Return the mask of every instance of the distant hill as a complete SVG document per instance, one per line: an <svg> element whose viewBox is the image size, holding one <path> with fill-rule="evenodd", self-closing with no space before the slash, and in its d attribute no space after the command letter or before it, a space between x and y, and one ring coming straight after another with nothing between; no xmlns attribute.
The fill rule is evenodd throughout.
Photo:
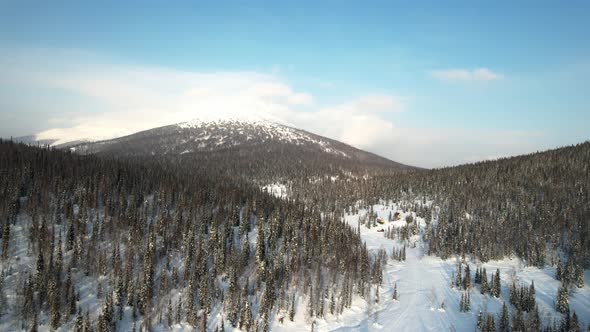
<svg viewBox="0 0 590 332"><path fill-rule="evenodd" d="M408 170L413 168L356 148L346 144L302 130L267 120L224 119L209 121L197 120L151 129L115 139L97 142L86 142L67 146L74 151L83 154L113 155L124 157L156 158L170 160L192 168L216 168L218 172L246 177L277 179L306 176L322 176L326 175L359 176L403 170Z"/></svg>

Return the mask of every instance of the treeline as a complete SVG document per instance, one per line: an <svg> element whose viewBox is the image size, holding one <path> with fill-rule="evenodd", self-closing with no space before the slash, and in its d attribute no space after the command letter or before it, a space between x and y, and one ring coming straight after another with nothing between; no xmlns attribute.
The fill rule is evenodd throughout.
<svg viewBox="0 0 590 332"><path fill-rule="evenodd" d="M3 302L0 322L10 322L13 329L36 330L39 325L78 331L114 331L127 319L133 321L133 329L149 330L156 325L188 324L203 330L211 330L229 324L246 330L266 331L273 317L293 319L301 301L306 301L306 317L310 319L327 315L337 315L350 306L355 293L369 299L373 286L381 282L382 256L372 257L357 234L342 222L341 213L324 213L315 205L278 200L245 181L199 172L190 172L190 167L131 159L121 160L76 155L70 152L38 148L2 141L0 145L0 214L2 250L0 298ZM224 318L212 324L211 313L221 311Z"/></svg>
<svg viewBox="0 0 590 332"><path fill-rule="evenodd" d="M547 264L560 266L560 271L567 271L562 277L570 284L578 283L584 267L590 266L590 156L590 141L582 144L534 154L429 171L420 171L397 175L372 178L364 194L364 199L369 202L384 198L408 202L432 200L432 205L439 208L435 211L430 211L429 215L436 217L436 222L430 223L427 236L430 241L429 252L445 258L455 254L470 255L483 261L516 255L530 265L542 266ZM423 206L417 206L417 211L424 210Z"/></svg>

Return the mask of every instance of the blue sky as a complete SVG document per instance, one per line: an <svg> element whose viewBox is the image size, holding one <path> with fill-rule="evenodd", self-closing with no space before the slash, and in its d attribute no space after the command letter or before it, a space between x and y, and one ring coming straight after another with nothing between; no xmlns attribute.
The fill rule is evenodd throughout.
<svg viewBox="0 0 590 332"><path fill-rule="evenodd" d="M4 1L0 3L0 69L4 74L0 81L0 137L45 132L63 134L67 128L74 127L109 126L119 118L128 119L146 112L159 120L115 131L122 133L191 116L191 104L201 112L214 112L214 107L241 108L240 112L254 112L261 108L293 124L381 154L395 160L428 167L435 167L527 152L580 142L590 138L590 2L527 1L485 2L423 2L273 1L190 2L136 1L91 2ZM214 101L202 105L192 99L177 100L198 88ZM234 92L243 97L225 105L219 101L231 99ZM249 86L264 86L253 93ZM141 103L144 98L154 104Z"/></svg>

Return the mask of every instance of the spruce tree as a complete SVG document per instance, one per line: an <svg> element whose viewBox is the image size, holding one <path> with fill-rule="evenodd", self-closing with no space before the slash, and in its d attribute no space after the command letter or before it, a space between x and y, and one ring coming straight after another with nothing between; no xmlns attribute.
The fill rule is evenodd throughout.
<svg viewBox="0 0 590 332"><path fill-rule="evenodd" d="M569 308L568 291L566 286L562 283L558 290L556 302L556 310L561 313L565 313L569 312Z"/></svg>
<svg viewBox="0 0 590 332"><path fill-rule="evenodd" d="M462 270L461 263L458 263L457 268L456 280L455 281L455 285L459 290L462 286L463 281L462 278Z"/></svg>
<svg viewBox="0 0 590 332"><path fill-rule="evenodd" d="M580 331L580 328L577 315L575 311L574 311L572 315L572 317L570 323L570 331Z"/></svg>
<svg viewBox="0 0 590 332"><path fill-rule="evenodd" d="M265 272L265 257L266 259L265 251L266 253L265 244L265 236L264 227L262 219L258 219L256 225L258 230L256 244L256 261L258 268L258 273L259 277L264 278Z"/></svg>
<svg viewBox="0 0 590 332"><path fill-rule="evenodd" d="M499 324L499 332L508 332L510 331L510 327L508 310L507 306L505 302L503 302L502 310L500 319Z"/></svg>
<svg viewBox="0 0 590 332"><path fill-rule="evenodd" d="M334 315L335 309L335 304L334 293L333 289L331 293L330 304L330 314Z"/></svg>
<svg viewBox="0 0 590 332"><path fill-rule="evenodd" d="M289 320L293 322L295 314L295 295L293 295L289 312Z"/></svg>
<svg viewBox="0 0 590 332"><path fill-rule="evenodd" d="M528 331L540 331L541 329L541 323L539 310L537 305L535 305L533 309L529 312L527 316L526 329Z"/></svg>
<svg viewBox="0 0 590 332"><path fill-rule="evenodd" d="M527 306L528 309L531 309L536 307L535 292L534 280L533 280L530 285L528 293Z"/></svg>
<svg viewBox="0 0 590 332"><path fill-rule="evenodd" d="M487 274L487 273L485 268L484 267L481 273L481 294L485 294L488 293L489 289L488 291Z"/></svg>
<svg viewBox="0 0 590 332"><path fill-rule="evenodd" d="M500 274L500 270L498 269L497 268L496 273L493 279L491 294L495 297L500 297L501 285Z"/></svg>
<svg viewBox="0 0 590 332"><path fill-rule="evenodd" d="M2 233L2 243L3 241L2 248L2 259L4 260L8 259L9 255L10 232L10 223L6 220Z"/></svg>
<svg viewBox="0 0 590 332"><path fill-rule="evenodd" d="M513 315L512 330L513 331L515 332L520 331L525 331L525 327L524 323L523 314L522 310L519 308L518 307L516 315Z"/></svg>
<svg viewBox="0 0 590 332"><path fill-rule="evenodd" d="M465 274L463 282L463 288L467 290L471 287L471 277L469 264L466 264L464 274Z"/></svg>
<svg viewBox="0 0 590 332"><path fill-rule="evenodd" d="M74 331L77 332L83 332L84 330L84 319L80 310L78 310L78 313L75 320L74 327Z"/></svg>
<svg viewBox="0 0 590 332"><path fill-rule="evenodd" d="M576 265L575 274L575 285L579 288L583 288L584 286L584 269L582 265Z"/></svg>
<svg viewBox="0 0 590 332"><path fill-rule="evenodd" d="M166 312L166 317L167 327L170 328L174 323L173 318L173 314L172 303L171 299L169 299Z"/></svg>

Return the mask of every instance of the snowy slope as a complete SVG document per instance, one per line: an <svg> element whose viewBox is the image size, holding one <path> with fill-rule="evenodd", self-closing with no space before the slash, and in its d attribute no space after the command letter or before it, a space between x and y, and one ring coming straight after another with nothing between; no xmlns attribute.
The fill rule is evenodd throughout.
<svg viewBox="0 0 590 332"><path fill-rule="evenodd" d="M94 153L112 150L117 150L119 145L124 145L133 152L144 153L144 145L150 144L151 149L148 154L177 154L181 155L189 153L220 150L239 146L244 147L269 144L282 144L294 146L304 146L313 148L325 153L345 158L351 158L343 147L348 147L341 143L291 127L264 119L232 118L214 119L196 119L174 125L156 128L123 137L105 141L84 143L76 146L76 151L86 151Z"/></svg>
<svg viewBox="0 0 590 332"><path fill-rule="evenodd" d="M413 236L406 242L386 238L380 229L406 227L405 216L412 215L421 229L426 223L413 212L401 211L398 204L390 203L373 205L371 210L386 221L390 214L400 211L402 216L400 220L369 228L360 225L360 233L370 251L375 253L383 247L390 256L394 248L398 249L404 244L408 245L406 260L402 262L389 258L384 270L383 283L379 291L381 300L376 304L374 289L370 301L356 296L351 307L338 316L327 314L325 318L310 320L306 315L307 298L299 297L294 323L286 319L281 324L278 320L281 315L273 315L272 331L310 331L312 323L315 331L475 331L478 312L491 313L497 318L503 302L509 303L508 287L514 279L517 284L529 285L534 280L542 321L560 320L562 316L553 309L559 282L554 279L555 269L551 267L541 269L534 267L524 267L519 259L507 259L480 264L490 273L499 268L501 272L501 298L479 294L479 286L471 286L471 311L466 313L459 312L459 303L462 292L451 287L451 280L457 264L457 259L444 260L424 254L425 245L420 234ZM29 255L25 239L30 222L28 217L22 216L18 223L12 228L11 257L8 261L0 262L0 270L6 273L5 286L5 312L16 312L17 307L15 291L27 276L18 273L22 270L30 270L36 260ZM582 326L590 325L590 273L586 271L586 287L579 289L574 289L570 295L570 308L578 314ZM89 310L94 321L100 310L99 300L93 295L99 280L86 277L79 271L74 274L80 282L80 307ZM344 219L352 228L357 229L359 220L365 219L368 211L360 210L358 214L348 215ZM117 325L124 331L132 328L132 311L130 307L125 307L123 320ZM209 328L214 329L225 315L218 306L213 308L209 322ZM19 330L19 323L4 315L0 325L0 331ZM190 331L192 327L184 323L171 326L173 331ZM49 331L46 317L40 317L39 331ZM169 297L176 301L181 290L172 290ZM398 300L392 300L393 290L397 284ZM154 326L155 331L167 330L162 324ZM240 331L231 328L229 322L225 321L226 331ZM63 331L72 329L72 325L64 325L58 330ZM253 230L248 236L252 242L257 236ZM270 191L280 190L278 185L268 187ZM477 262L468 261L473 272Z"/></svg>
<svg viewBox="0 0 590 332"><path fill-rule="evenodd" d="M367 301L357 296L351 308L338 317L327 315L325 319L314 320L316 331L475 331L478 312L494 314L497 321L504 301L509 306L511 318L513 309L509 303L509 286L514 279L517 285L523 284L528 287L534 279L537 300L542 321L561 320L562 315L556 312L554 303L559 283L554 277L556 268L548 267L541 269L534 267L524 267L521 261L515 258L489 262L478 265L487 269L488 275L500 268L501 279L501 294L500 298L480 294L479 285L474 285L472 280L470 312L460 312L459 308L462 291L452 288L451 281L457 266L458 259L445 260L424 254L425 245L419 234L410 238L408 242L406 262L401 262L389 258L388 263L384 268L384 280L380 292L380 303L374 303L374 290L372 301ZM412 212L402 212L402 220L371 228L360 226L360 233L368 249L375 253L382 247L390 256L394 248L400 248L402 241L388 239L378 230L389 226L398 228L405 225L405 215L417 216ZM569 302L571 310L577 313L582 327L586 327L590 322L590 272L586 271L585 287L571 291ZM304 314L299 314L293 322L286 321L282 324L275 321L272 331L309 331L311 322L305 320ZM392 212L401 211L396 203L373 205L373 211L386 220ZM360 210L358 214L345 216L345 220L355 230L358 226L358 221L366 216L367 210ZM473 278L477 263L468 260ZM305 312L305 300L301 298L298 312ZM392 299L394 287L397 283L398 301ZM418 216L417 220L418 226L424 227L424 220Z"/></svg>
<svg viewBox="0 0 590 332"><path fill-rule="evenodd" d="M270 141L299 145L311 144L316 145L322 150L327 153L348 157L346 153L333 146L329 141L301 130L267 120L258 118L229 118L225 119L215 119L211 120L197 119L178 124L178 128L199 131L199 136L190 137L196 142L200 142L199 149L216 147L234 146L255 141L262 143Z"/></svg>
<svg viewBox="0 0 590 332"><path fill-rule="evenodd" d="M75 152L85 154L113 155L119 157L145 157L171 161L176 164L195 167L222 172L222 176L240 177L249 180L264 180L265 184L288 179L330 175L335 176L346 174L362 175L403 170L411 168L366 151L361 150L337 141L282 124L263 119L225 118L227 119L199 119L174 125L156 128L119 138L105 141L78 144L70 147Z"/></svg>

